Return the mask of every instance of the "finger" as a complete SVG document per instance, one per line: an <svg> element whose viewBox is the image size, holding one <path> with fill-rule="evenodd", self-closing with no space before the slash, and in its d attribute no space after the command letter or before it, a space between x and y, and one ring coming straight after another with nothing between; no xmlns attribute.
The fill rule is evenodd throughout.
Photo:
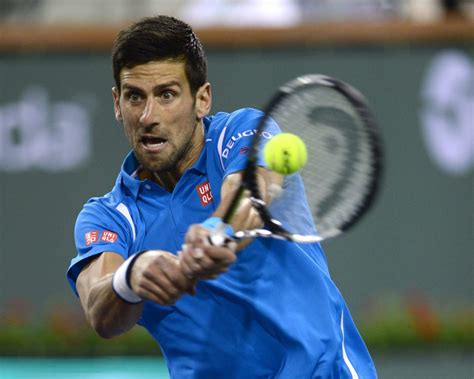
<svg viewBox="0 0 474 379"><path fill-rule="evenodd" d="M229 265L235 261L236 259L235 249L230 248L227 246L208 246L204 249L205 253L205 257L210 259L213 263L221 265Z"/></svg>
<svg viewBox="0 0 474 379"><path fill-rule="evenodd" d="M186 251L186 253L182 253L181 258L182 258L181 262L183 270L188 277L204 279L213 278L217 277L217 275L227 270L227 265L224 265L219 262L216 262L210 258L206 256L200 256L197 260L190 251Z"/></svg>
<svg viewBox="0 0 474 379"><path fill-rule="evenodd" d="M250 211L249 216L249 224L247 228L250 229L258 228L263 226L263 222L258 211L254 208L253 207Z"/></svg>
<svg viewBox="0 0 474 379"><path fill-rule="evenodd" d="M189 245L183 245L183 248L180 254L180 265L185 276L193 278L197 272L201 269L199 262L204 256L203 250L201 248L195 253L192 248L189 247Z"/></svg>
<svg viewBox="0 0 474 379"><path fill-rule="evenodd" d="M232 241L228 243L227 246L234 254L236 253L238 244L236 241Z"/></svg>
<svg viewBox="0 0 474 379"><path fill-rule="evenodd" d="M178 297L183 293L187 291L191 285L189 278L186 278L182 272L177 257L173 257L175 260L167 260L159 262L159 265L156 261L151 267L151 269L143 273L143 277L155 285L161 288L167 294L172 297Z"/></svg>
<svg viewBox="0 0 474 379"><path fill-rule="evenodd" d="M202 244L206 243L207 237L208 233L209 235L209 230L206 229L200 225L196 224L195 224L191 226L186 234L185 239L186 244L194 245L198 244Z"/></svg>
<svg viewBox="0 0 474 379"><path fill-rule="evenodd" d="M207 272L210 270L212 270L215 265L215 262L209 257L204 255L198 259L197 259L191 254L189 254L188 265L189 263L189 268L193 277L202 276L202 274Z"/></svg>
<svg viewBox="0 0 474 379"><path fill-rule="evenodd" d="M183 250L179 251L178 250L179 264L181 269L183 273L189 280L189 286L186 291L189 294L193 296L196 294L196 285L197 281L196 277L193 272L183 254Z"/></svg>
<svg viewBox="0 0 474 379"><path fill-rule="evenodd" d="M229 266L236 260L235 250L236 244L232 243L230 247L220 246L215 246L207 245L202 247L193 247L188 244L183 245L180 254L180 265L185 276L189 278L213 278L222 273L228 271Z"/></svg>
<svg viewBox="0 0 474 379"><path fill-rule="evenodd" d="M200 279L203 280L213 280L218 278L222 273L226 271L225 269L224 271L217 273L211 273L207 274L205 273L200 276Z"/></svg>
<svg viewBox="0 0 474 379"><path fill-rule="evenodd" d="M189 279L184 275L180 265L180 259L175 256L171 255L166 257L168 259L163 259L155 261L153 265L152 275L157 282L163 285L176 287L176 289L182 292L187 290L189 287Z"/></svg>
<svg viewBox="0 0 474 379"><path fill-rule="evenodd" d="M183 291L170 281L168 277L163 273L157 274L150 272L146 272L143 274L144 278L140 284L140 287L145 288L151 291L156 291L164 294L170 297L178 297Z"/></svg>
<svg viewBox="0 0 474 379"><path fill-rule="evenodd" d="M173 303L180 297L166 292L164 289L150 282L144 282L136 291L138 295L144 299L152 301L156 303L164 305L168 305Z"/></svg>
<svg viewBox="0 0 474 379"><path fill-rule="evenodd" d="M217 262L202 262L200 270L196 273L200 278L205 277L209 277L209 276L221 274L227 271L229 266L228 264L220 262L216 263Z"/></svg>
<svg viewBox="0 0 474 379"><path fill-rule="evenodd" d="M192 269L189 261L184 254L180 254L180 266L182 270L184 275L189 278L193 278L193 269Z"/></svg>
<svg viewBox="0 0 474 379"><path fill-rule="evenodd" d="M164 272L163 280L167 279L168 283L169 283L179 291L184 292L188 290L191 284L190 282L190 278L184 275L180 265L178 265L172 269L174 270L169 270Z"/></svg>
<svg viewBox="0 0 474 379"><path fill-rule="evenodd" d="M234 227L234 230L238 230L253 229L262 226L262 222L260 217L258 211L254 208L250 199L245 199L240 206L238 214L232 222L232 226Z"/></svg>

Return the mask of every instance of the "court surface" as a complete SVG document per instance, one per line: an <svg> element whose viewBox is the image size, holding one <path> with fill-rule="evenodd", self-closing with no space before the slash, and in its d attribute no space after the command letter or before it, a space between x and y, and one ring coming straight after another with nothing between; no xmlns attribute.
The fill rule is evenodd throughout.
<svg viewBox="0 0 474 379"><path fill-rule="evenodd" d="M16 358L0 358L0 379L7 379L151 379L168 379L169 375L162 359L158 358L113 357L107 358L66 359ZM444 379L448 378L465 379L474 379L474 352L449 352L435 351L427 352L413 351L415 352L385 353L373 354L380 379Z"/></svg>

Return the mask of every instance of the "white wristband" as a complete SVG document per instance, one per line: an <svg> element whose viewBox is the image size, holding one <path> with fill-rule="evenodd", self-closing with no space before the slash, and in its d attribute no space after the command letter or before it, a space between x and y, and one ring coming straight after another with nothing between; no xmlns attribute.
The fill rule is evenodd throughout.
<svg viewBox="0 0 474 379"><path fill-rule="evenodd" d="M138 256L144 252L140 252L130 257L118 268L113 277L112 283L112 287L116 295L124 301L131 304L138 304L144 300L136 294L133 290L130 285L130 275L133 264Z"/></svg>

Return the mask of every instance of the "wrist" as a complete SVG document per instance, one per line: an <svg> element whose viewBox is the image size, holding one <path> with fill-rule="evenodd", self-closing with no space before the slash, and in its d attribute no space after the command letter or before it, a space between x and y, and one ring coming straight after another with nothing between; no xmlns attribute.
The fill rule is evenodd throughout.
<svg viewBox="0 0 474 379"><path fill-rule="evenodd" d="M133 266L136 260L144 251L137 253L126 260L121 265L114 274L112 281L112 286L113 290L117 297L118 297L125 302L131 304L138 304L144 301L132 288L131 285L131 275Z"/></svg>

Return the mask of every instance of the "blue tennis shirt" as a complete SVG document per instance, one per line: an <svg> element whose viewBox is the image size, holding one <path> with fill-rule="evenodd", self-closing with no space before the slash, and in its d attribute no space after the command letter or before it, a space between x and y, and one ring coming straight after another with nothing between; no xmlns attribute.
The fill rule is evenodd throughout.
<svg viewBox="0 0 474 379"><path fill-rule="evenodd" d="M173 305L165 307L146 300L139 324L146 328L159 344L172 378L376 378L376 372L372 360L340 293L330 277L325 256L319 244L304 245L271 239L257 239L239 253L238 259L227 272L212 280L198 282L196 296L185 295ZM112 191L104 196L90 199L84 206L77 219L75 230L76 256L71 262L67 275L72 288L77 294L75 282L80 271L90 259L105 251L115 252L125 259L139 251L151 249L160 249L175 253L181 248L188 226L202 222L212 214L220 200L220 187L225 176L245 168L246 154L258 121L263 116L260 111L247 108L231 113L220 113L204 119L205 133L205 145L196 163L184 173L171 194L150 180L139 180L136 175L138 163L132 152L127 156ZM306 203L301 201L301 222L314 229ZM292 184L303 196L304 192L298 175L293 175ZM279 132L278 126L274 124L267 129L265 138Z"/></svg>

